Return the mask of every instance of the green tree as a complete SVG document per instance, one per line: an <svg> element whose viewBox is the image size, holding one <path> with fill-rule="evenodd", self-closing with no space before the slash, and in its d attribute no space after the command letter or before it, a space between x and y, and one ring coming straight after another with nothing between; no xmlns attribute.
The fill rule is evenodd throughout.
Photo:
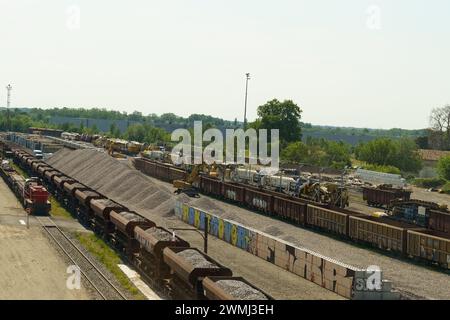
<svg viewBox="0 0 450 320"><path fill-rule="evenodd" d="M125 133L124 138L133 141L143 142L146 136L146 131L143 125L141 124L133 124L128 127Z"/></svg>
<svg viewBox="0 0 450 320"><path fill-rule="evenodd" d="M366 143L360 143L355 149L355 154L357 159L372 164L384 166L394 166L403 171L416 172L421 169L422 163L419 155L417 152L417 146L414 141L409 138L403 138L394 140L387 138L379 138Z"/></svg>
<svg viewBox="0 0 450 320"><path fill-rule="evenodd" d="M279 134L280 140L287 143L301 140L301 116L302 110L291 100L285 100L281 103L278 99L274 99L259 107L257 113L259 118L257 123L250 126L259 129L279 129Z"/></svg>
<svg viewBox="0 0 450 320"><path fill-rule="evenodd" d="M437 167L437 170L440 176L445 179L448 180L450 180L450 156L446 156L439 159Z"/></svg>
<svg viewBox="0 0 450 320"><path fill-rule="evenodd" d="M117 126L116 123L113 122L110 126L109 131L109 135L114 138L117 138L121 136L121 134L120 130Z"/></svg>

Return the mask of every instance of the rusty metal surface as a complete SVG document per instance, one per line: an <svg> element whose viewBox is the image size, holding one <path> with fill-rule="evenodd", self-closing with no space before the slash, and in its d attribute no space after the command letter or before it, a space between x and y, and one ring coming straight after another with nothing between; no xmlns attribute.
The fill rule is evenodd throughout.
<svg viewBox="0 0 450 320"><path fill-rule="evenodd" d="M113 210L110 213L110 220L115 226L118 229L123 233L127 234L129 238L134 238L134 229L138 226L145 228L155 227L155 223L151 221L146 219L139 215L133 212L124 211L120 212L117 212Z"/></svg>
<svg viewBox="0 0 450 320"><path fill-rule="evenodd" d="M412 229L417 229L415 226L404 224L394 221L389 221L377 218L367 217L349 216L349 236L353 239L362 242L368 243L380 249L387 250L399 253L403 253L406 252L406 234L408 227ZM391 224L384 223L384 221L388 222Z"/></svg>
<svg viewBox="0 0 450 320"><path fill-rule="evenodd" d="M109 220L109 215L112 210L116 211L117 212L127 211L127 209L119 204L107 198L97 198L90 201L90 207L96 216L100 217L106 220Z"/></svg>
<svg viewBox="0 0 450 320"><path fill-rule="evenodd" d="M157 258L157 259L162 260L163 252L164 248L169 247L190 247L190 244L186 241L175 235L175 237L168 241L166 240L162 240L153 235L152 233L148 232L151 228L144 228L139 226L134 229L135 234L135 238L145 250L149 252ZM157 229L170 235L173 233L167 230L161 227L154 227Z"/></svg>
<svg viewBox="0 0 450 320"><path fill-rule="evenodd" d="M57 176L62 176L62 173L58 171L54 170L49 171L51 170L45 172L44 176L47 181L52 182L52 179L53 177L59 175Z"/></svg>
<svg viewBox="0 0 450 320"><path fill-rule="evenodd" d="M201 177L200 184L202 192L206 194L210 194L214 196L222 196L222 182L214 178L207 177L203 175Z"/></svg>
<svg viewBox="0 0 450 320"><path fill-rule="evenodd" d="M429 230L424 229L422 230L407 230L407 250L408 255L436 263L443 268L450 269L450 240L445 234Z"/></svg>
<svg viewBox="0 0 450 320"><path fill-rule="evenodd" d="M367 201L369 205L388 206L392 200L401 199L407 200L410 199L410 194L411 196L412 191L399 189L382 189L371 187L366 187L362 187L363 191L363 200Z"/></svg>
<svg viewBox="0 0 450 320"><path fill-rule="evenodd" d="M224 181L223 185L222 190L224 198L234 201L242 203L245 199L245 188L241 186L235 184L229 183L225 183Z"/></svg>
<svg viewBox="0 0 450 320"><path fill-rule="evenodd" d="M258 191L250 189L246 189L245 194L245 204L252 208L266 213L270 213L273 212L273 196L265 192Z"/></svg>
<svg viewBox="0 0 450 320"><path fill-rule="evenodd" d="M48 171L54 170L53 168L47 165L43 166L40 166L37 171L40 176L43 177L44 177L45 172Z"/></svg>
<svg viewBox="0 0 450 320"><path fill-rule="evenodd" d="M209 277L209 276L202 280L203 290L204 288L205 296L210 300L240 300L239 298L232 295L228 292L216 284L217 281L224 280L232 280L242 282L258 291L267 297L268 300L274 300L272 297L260 289L253 285L244 278L242 277L213 276Z"/></svg>
<svg viewBox="0 0 450 320"><path fill-rule="evenodd" d="M434 210L430 210L429 213L429 218L428 225L430 229L446 233L450 238L450 214Z"/></svg>
<svg viewBox="0 0 450 320"><path fill-rule="evenodd" d="M75 191L78 190L83 191L88 190L90 189L86 186L80 183L76 182L72 183L68 182L64 182L63 185L63 187L64 191L73 196L74 196Z"/></svg>
<svg viewBox="0 0 450 320"><path fill-rule="evenodd" d="M95 192L91 190L81 190L77 189L74 194L75 198L84 206L89 208L89 203L91 200L92 199L97 199L102 198L102 196L96 192Z"/></svg>
<svg viewBox="0 0 450 320"><path fill-rule="evenodd" d="M228 268L223 266L208 256L203 253L199 250L195 248L167 247L163 251L163 258L165 263L169 265L169 266L177 276L184 280L185 282L190 284L192 287L196 287L197 283L199 279L208 276L232 276L232 271ZM185 250L192 250L196 251L201 255L208 261L212 263L218 267L216 268L197 268L188 261L182 257L177 254Z"/></svg>
<svg viewBox="0 0 450 320"><path fill-rule="evenodd" d="M305 224L305 220L307 205L303 203L275 196L273 198L273 210L274 214L282 218L301 225Z"/></svg>
<svg viewBox="0 0 450 320"><path fill-rule="evenodd" d="M59 176L57 175L55 176L53 176L53 181L57 188L62 189L63 189L64 182L65 183L71 183L75 182L75 180L64 175Z"/></svg>
<svg viewBox="0 0 450 320"><path fill-rule="evenodd" d="M306 224L311 225L327 231L345 236L348 235L348 214L324 208L308 205L307 207Z"/></svg>

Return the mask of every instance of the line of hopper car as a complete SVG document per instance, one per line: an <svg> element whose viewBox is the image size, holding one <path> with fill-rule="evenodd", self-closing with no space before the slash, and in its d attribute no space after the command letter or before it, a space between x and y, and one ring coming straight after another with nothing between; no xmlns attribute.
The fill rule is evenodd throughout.
<svg viewBox="0 0 450 320"><path fill-rule="evenodd" d="M233 277L232 271L196 248L192 248L188 242L136 213L56 170L44 162L23 151L14 150L14 160L24 169L31 173L40 177L50 192L71 212L76 215L80 222L89 227L106 240L127 258L141 273L147 280L162 289L173 299L250 300L269 300L273 298L241 277Z"/></svg>
<svg viewBox="0 0 450 320"><path fill-rule="evenodd" d="M346 209L335 208L293 197L278 192L260 189L247 185L222 181L218 179L202 175L200 181L199 188L200 192L262 213L304 227L313 228L337 235L344 239L349 239L354 242L367 244L380 249L438 265L446 269L450 269L450 214L436 210L427 210L428 217L426 225L418 225L411 222L399 221L389 217L373 217ZM148 175L167 182L177 179L185 179L186 172L170 165L141 158L134 158L134 164L137 169Z"/></svg>

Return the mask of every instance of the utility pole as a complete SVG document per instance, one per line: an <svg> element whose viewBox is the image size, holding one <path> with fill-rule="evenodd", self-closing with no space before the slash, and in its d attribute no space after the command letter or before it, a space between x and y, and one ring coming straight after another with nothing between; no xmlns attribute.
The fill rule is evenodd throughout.
<svg viewBox="0 0 450 320"><path fill-rule="evenodd" d="M247 122L246 116L247 106L248 87L248 82L250 79L250 73L246 73L246 84L245 97L245 101L244 118L244 131L246 130Z"/></svg>
<svg viewBox="0 0 450 320"><path fill-rule="evenodd" d="M8 132L11 131L10 122L10 116L9 112L10 104L10 93L12 89L12 87L9 83L6 87L7 91L7 130Z"/></svg>

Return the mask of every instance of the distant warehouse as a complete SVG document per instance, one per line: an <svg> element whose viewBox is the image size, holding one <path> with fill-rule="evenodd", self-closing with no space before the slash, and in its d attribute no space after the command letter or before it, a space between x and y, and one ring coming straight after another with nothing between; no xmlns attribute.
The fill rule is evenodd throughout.
<svg viewBox="0 0 450 320"><path fill-rule="evenodd" d="M28 133L31 134L38 134L46 136L61 137L63 130L54 129L46 128L29 127L28 129Z"/></svg>

